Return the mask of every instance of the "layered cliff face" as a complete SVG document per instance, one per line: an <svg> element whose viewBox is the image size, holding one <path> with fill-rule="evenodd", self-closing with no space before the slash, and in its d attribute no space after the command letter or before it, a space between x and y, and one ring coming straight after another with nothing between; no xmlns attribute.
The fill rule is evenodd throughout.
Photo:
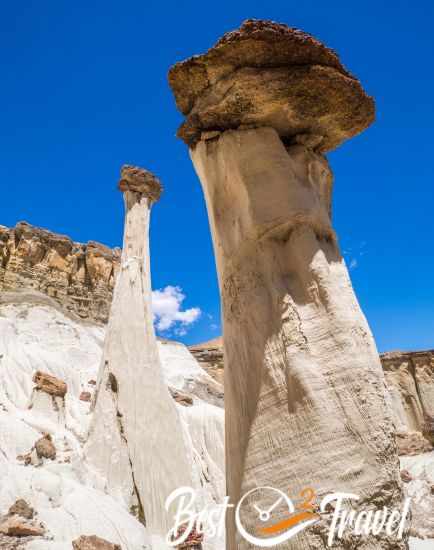
<svg viewBox="0 0 434 550"><path fill-rule="evenodd" d="M209 341L189 347L191 353L211 377L223 385L224 381L224 371L223 348L223 341L221 337Z"/></svg>
<svg viewBox="0 0 434 550"><path fill-rule="evenodd" d="M49 296L59 303L64 310L77 314L80 318L99 323L105 323L107 320L113 292L114 283L120 260L120 249L111 249L99 243L91 241L86 244L75 243L68 237L35 227L25 222L20 222L14 228L0 227L0 291L17 291L23 289L33 289Z"/></svg>
<svg viewBox="0 0 434 550"><path fill-rule="evenodd" d="M382 354L381 358L388 386L392 397L394 418L397 429L397 441L400 454L416 454L432 449L434 442L434 350L413 352L392 352Z"/></svg>

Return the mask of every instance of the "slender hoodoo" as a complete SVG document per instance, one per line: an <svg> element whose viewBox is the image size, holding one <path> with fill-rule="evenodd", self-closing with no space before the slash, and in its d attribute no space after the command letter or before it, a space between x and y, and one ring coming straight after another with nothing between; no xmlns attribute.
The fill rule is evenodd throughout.
<svg viewBox="0 0 434 550"><path fill-rule="evenodd" d="M116 282L104 346L103 359L100 370L92 423L86 448L87 461L109 493L122 498L127 505L137 510L138 516L145 524L154 548L165 548L164 540L172 524L171 514L165 511L164 502L171 492L182 486L191 486L191 464L180 418L163 377L153 325L151 305L151 286L149 252L149 226L151 206L160 197L161 185L152 173L136 167L123 166L118 188L123 192L126 211L121 267Z"/></svg>
<svg viewBox="0 0 434 550"><path fill-rule="evenodd" d="M383 373L373 337L357 301L331 225L332 172L323 154L368 127L374 119L374 101L364 93L359 81L344 68L335 53L304 32L271 22L247 20L238 30L224 35L210 51L175 65L168 76L178 107L187 118L177 133L190 147L191 157L204 189L216 257L223 314L225 359L226 457L227 487L232 503L256 487L270 486L288 493L297 503L304 488L313 488L317 505L325 494L339 491L355 493L361 498L354 506L360 509L400 508L402 499L396 450ZM335 545L335 549L394 550L405 548L407 544L383 533L357 538L350 529ZM326 548L329 519L325 517L282 544L278 548L315 549ZM257 506L264 511L273 506L273 495L265 492L256 493L254 502L241 509L241 520L247 531L259 538ZM233 513L227 521L227 548L231 550L257 547L236 532ZM288 518L288 510L283 501L273 509L273 522Z"/></svg>

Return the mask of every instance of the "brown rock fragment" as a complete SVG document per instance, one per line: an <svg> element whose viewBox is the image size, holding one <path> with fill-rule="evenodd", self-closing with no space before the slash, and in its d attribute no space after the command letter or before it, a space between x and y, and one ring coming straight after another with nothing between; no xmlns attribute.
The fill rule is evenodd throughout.
<svg viewBox="0 0 434 550"><path fill-rule="evenodd" d="M31 452L30 452L23 455L18 455L17 457L17 461L22 462L24 462L25 467L26 466L31 464L32 459Z"/></svg>
<svg viewBox="0 0 434 550"><path fill-rule="evenodd" d="M192 406L193 404L193 399L188 395L178 390L173 388L169 388L169 390L174 400L178 403L184 406Z"/></svg>
<svg viewBox="0 0 434 550"><path fill-rule="evenodd" d="M35 447L38 458L45 458L53 460L56 458L56 449L51 437L49 434L46 434L35 443Z"/></svg>
<svg viewBox="0 0 434 550"><path fill-rule="evenodd" d="M29 522L17 516L12 516L4 520L0 525L0 532L7 536L18 537L37 536L41 536L45 534L45 529L40 525L36 525Z"/></svg>
<svg viewBox="0 0 434 550"><path fill-rule="evenodd" d="M193 528L184 542L175 547L179 550L202 550L203 534L197 532L196 528ZM177 538L179 539L181 535L185 532L185 526L178 529Z"/></svg>
<svg viewBox="0 0 434 550"><path fill-rule="evenodd" d="M121 169L121 177L118 186L121 191L124 192L128 190L142 194L148 197L153 202L158 201L162 191L162 187L158 178L148 170L133 166L125 165Z"/></svg>
<svg viewBox="0 0 434 550"><path fill-rule="evenodd" d="M396 438L399 456L405 455L410 456L432 451L432 445L423 437L422 433L415 431L411 431L409 432L396 432Z"/></svg>
<svg viewBox="0 0 434 550"><path fill-rule="evenodd" d="M29 520L33 519L34 515L34 511L24 499L18 499L9 509L8 514L9 516L16 515Z"/></svg>
<svg viewBox="0 0 434 550"><path fill-rule="evenodd" d="M401 479L404 483L408 483L414 479L408 470L401 470L400 475L401 475Z"/></svg>
<svg viewBox="0 0 434 550"><path fill-rule="evenodd" d="M33 379L36 385L36 389L57 397L64 397L67 392L67 386L65 382L49 374L39 371L37 371L34 376Z"/></svg>
<svg viewBox="0 0 434 550"><path fill-rule="evenodd" d="M82 401L86 402L90 402L91 400L92 395L91 392L86 391L82 391L79 398Z"/></svg>
<svg viewBox="0 0 434 550"><path fill-rule="evenodd" d="M77 540L72 541L72 545L74 550L122 550L121 546L116 544L111 543L105 540L94 535L90 536L80 536Z"/></svg>

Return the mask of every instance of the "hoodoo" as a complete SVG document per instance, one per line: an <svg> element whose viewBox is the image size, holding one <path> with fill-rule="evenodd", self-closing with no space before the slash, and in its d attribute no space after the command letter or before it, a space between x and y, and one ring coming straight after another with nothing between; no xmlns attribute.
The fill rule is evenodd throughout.
<svg viewBox="0 0 434 550"><path fill-rule="evenodd" d="M124 196L126 214L121 265L116 282L105 340L102 364L100 370L92 423L86 450L87 462L110 494L122 497L126 504L136 510L140 519L145 523L153 548L165 548L164 539L172 525L171 515L165 511L164 502L171 492L182 486L191 486L191 462L183 434L183 428L175 405L163 377L152 320L149 251L149 226L151 206L160 197L161 187L156 177L146 170L129 166L123 166L119 186Z"/></svg>
<svg viewBox="0 0 434 550"><path fill-rule="evenodd" d="M187 118L177 134L190 146L191 156L204 190L216 256L224 322L227 489L232 503L256 487L271 486L290 495L296 506L302 504L303 489L312 488L308 504L317 505L325 494L339 491L355 493L361 498L351 505L360 510L401 509L402 498L397 455L383 372L373 337L356 298L331 223L332 170L323 154L370 126L374 118L374 102L363 90L359 81L342 66L336 54L308 34L273 22L248 20L237 30L224 35L209 52L174 65L168 76L178 107ZM258 509L272 509L274 523L289 517L284 501L273 507L276 495L262 490L240 513L245 530L259 537ZM335 549L394 550L406 548L406 542L384 533L356 538L352 530L335 542ZM282 548L312 549L326 548L329 519L323 515L319 521L278 547ZM227 548L231 550L257 547L236 533L233 513L227 523Z"/></svg>

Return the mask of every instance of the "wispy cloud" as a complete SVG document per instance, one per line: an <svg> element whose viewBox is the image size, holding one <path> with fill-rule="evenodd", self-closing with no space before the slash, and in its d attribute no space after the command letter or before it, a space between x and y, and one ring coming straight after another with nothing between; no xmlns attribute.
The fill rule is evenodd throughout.
<svg viewBox="0 0 434 550"><path fill-rule="evenodd" d="M186 297L181 287L169 285L162 289L152 291L152 306L154 318L154 323L157 331L162 332L173 330L176 335L183 336L187 333L188 327L192 325L201 315L201 308L195 307L183 310L182 304Z"/></svg>
<svg viewBox="0 0 434 550"><path fill-rule="evenodd" d="M349 270L354 270L359 267L361 258L366 255L367 251L366 249L367 241L362 241L354 246L348 247L343 248L343 254L346 260L347 265Z"/></svg>

